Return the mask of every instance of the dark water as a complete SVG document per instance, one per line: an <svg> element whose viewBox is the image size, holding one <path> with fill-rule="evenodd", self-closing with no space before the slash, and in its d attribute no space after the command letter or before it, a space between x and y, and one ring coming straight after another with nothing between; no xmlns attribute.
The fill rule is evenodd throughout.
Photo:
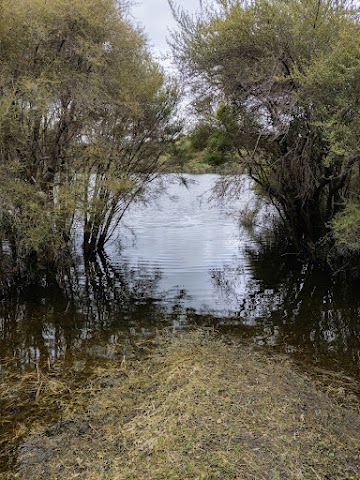
<svg viewBox="0 0 360 480"><path fill-rule="evenodd" d="M106 255L86 267L78 257L63 283L33 287L17 293L0 303L0 354L2 362L0 373L5 371L5 364L22 371L34 369L38 365L54 365L66 372L69 368L90 369L120 350L125 356L133 344L149 337L164 327L185 328L197 325L213 326L237 336L244 336L257 344L283 350L303 361L360 378L360 306L359 285L336 285L330 275L321 274L299 263L295 257L277 255L270 240L260 240L264 226L272 212L264 206L260 211L257 225L251 233L239 224L239 212L257 203L248 181L244 179L243 196L238 200L225 204L209 201L211 190L218 177L214 175L187 176L188 188L173 179L166 194L150 204L135 207L127 214L118 236L107 248Z"/></svg>

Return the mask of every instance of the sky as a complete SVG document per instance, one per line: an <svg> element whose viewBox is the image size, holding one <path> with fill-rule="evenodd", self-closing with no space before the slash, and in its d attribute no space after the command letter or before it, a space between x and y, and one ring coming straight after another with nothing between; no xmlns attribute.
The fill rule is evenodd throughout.
<svg viewBox="0 0 360 480"><path fill-rule="evenodd" d="M170 68L169 51L166 41L169 31L175 28L176 24L174 20L167 0L136 0L136 2L131 8L131 12L135 23L143 27L148 37L150 46L154 54L155 58L163 64L165 68ZM198 9L200 4L199 0L176 0L176 4L192 14Z"/></svg>

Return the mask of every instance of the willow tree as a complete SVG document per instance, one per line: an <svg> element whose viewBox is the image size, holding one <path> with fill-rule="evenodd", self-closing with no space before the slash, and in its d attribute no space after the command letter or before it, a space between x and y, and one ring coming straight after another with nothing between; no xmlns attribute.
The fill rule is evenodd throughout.
<svg viewBox="0 0 360 480"><path fill-rule="evenodd" d="M174 9L180 28L172 40L174 54L187 80L192 83L195 102L204 116L219 108L226 109L232 120L233 153L238 159L239 173L247 172L278 209L289 238L298 251L305 250L314 257L318 255L319 245L324 245L324 238L331 238L330 221L344 208L359 160L359 92L359 57L360 28L357 12L344 0L256 0L248 2L236 0L218 0L212 9L205 9L200 17L193 18ZM238 184L235 178L228 184L233 190Z"/></svg>
<svg viewBox="0 0 360 480"><path fill-rule="evenodd" d="M61 262L65 249L70 247L75 224L81 223L87 252L102 247L119 217L119 210L123 210L142 192L158 170L160 155L164 146L163 139L171 135L171 117L176 99L175 89L167 85L164 75L150 57L143 34L131 25L125 6L114 0L2 0L0 7L0 231L3 244L10 246L18 267L24 269L29 268L29 263L47 265Z"/></svg>

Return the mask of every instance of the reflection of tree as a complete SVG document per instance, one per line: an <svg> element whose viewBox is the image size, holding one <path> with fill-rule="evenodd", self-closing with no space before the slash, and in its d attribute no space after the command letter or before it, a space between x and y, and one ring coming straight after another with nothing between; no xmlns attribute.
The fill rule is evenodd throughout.
<svg viewBox="0 0 360 480"><path fill-rule="evenodd" d="M28 287L0 304L0 349L2 356L17 358L23 364L45 363L49 360L64 359L72 364L76 357L85 357L102 346L105 352L108 345L126 341L138 335L145 335L164 325L165 308L159 304L166 293L159 291L159 282L162 275L159 269L131 268L125 263L115 267L106 255L99 255L94 261L84 264L73 264L60 284L43 286Z"/></svg>
<svg viewBox="0 0 360 480"><path fill-rule="evenodd" d="M335 368L337 363L343 367L358 371L360 370L360 324L358 320L360 312L360 300L358 296L358 285L335 283L331 277L299 261L291 255L280 255L276 245L265 244L255 250L248 250L248 279L243 269L233 263L220 270L214 271L212 277L214 286L226 300L228 305L237 305L237 316L242 318L245 324L256 325L259 332L258 341L269 344L277 344L321 363L331 362L331 368Z"/></svg>

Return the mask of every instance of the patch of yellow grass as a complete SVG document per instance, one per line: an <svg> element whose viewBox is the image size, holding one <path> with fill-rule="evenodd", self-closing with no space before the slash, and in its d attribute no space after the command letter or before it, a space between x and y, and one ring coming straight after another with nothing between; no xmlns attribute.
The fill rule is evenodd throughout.
<svg viewBox="0 0 360 480"><path fill-rule="evenodd" d="M360 416L358 411L335 402L308 377L298 373L284 357L270 357L247 346L231 342L206 332L194 332L171 337L163 336L154 352L146 359L128 366L117 364L99 370L86 389L74 396L75 408L71 404L61 423L36 433L23 445L19 459L17 479L97 479L129 480L162 479L229 479L360 479Z"/></svg>

